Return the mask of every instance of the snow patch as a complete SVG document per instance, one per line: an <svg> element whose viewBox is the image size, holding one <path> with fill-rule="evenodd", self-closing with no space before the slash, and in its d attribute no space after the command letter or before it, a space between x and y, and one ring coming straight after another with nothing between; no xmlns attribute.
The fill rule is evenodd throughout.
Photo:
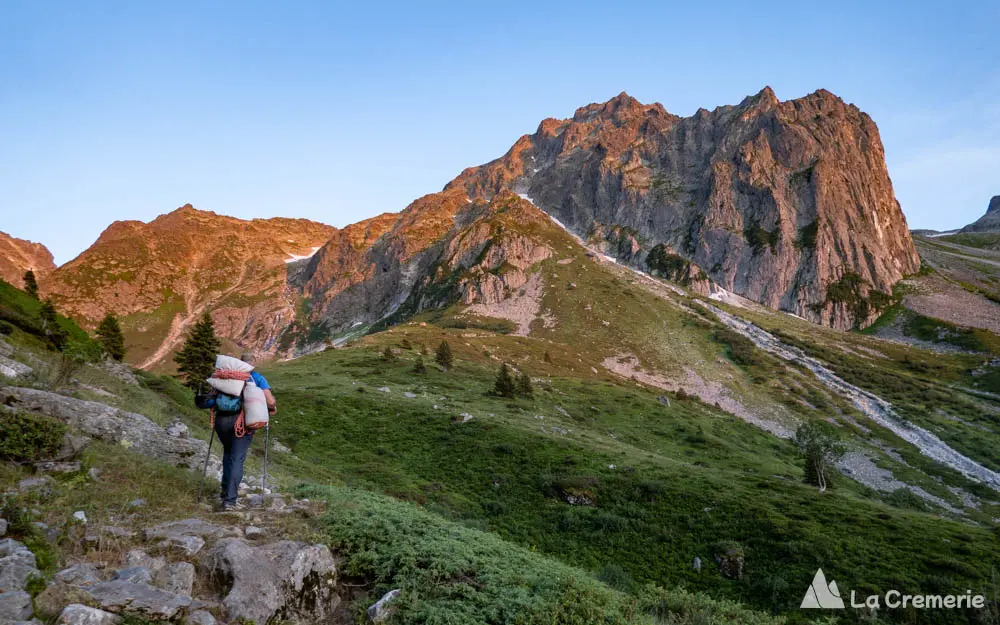
<svg viewBox="0 0 1000 625"><path fill-rule="evenodd" d="M308 259L315 255L319 250L323 246L317 246L313 247L310 253L305 255L301 255L289 254L289 258L284 261L286 264L296 262L302 260Z"/></svg>

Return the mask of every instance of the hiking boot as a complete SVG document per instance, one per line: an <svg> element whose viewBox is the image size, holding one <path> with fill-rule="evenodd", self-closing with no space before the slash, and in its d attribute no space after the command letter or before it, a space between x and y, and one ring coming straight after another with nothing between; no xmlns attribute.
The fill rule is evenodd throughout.
<svg viewBox="0 0 1000 625"><path fill-rule="evenodd" d="M238 501L234 503L224 503L220 506L219 511L222 512L234 512L246 510L246 505Z"/></svg>

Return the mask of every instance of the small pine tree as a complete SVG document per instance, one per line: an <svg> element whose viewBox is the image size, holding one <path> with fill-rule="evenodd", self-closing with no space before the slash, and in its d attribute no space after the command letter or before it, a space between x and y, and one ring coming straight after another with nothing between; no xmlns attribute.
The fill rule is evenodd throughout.
<svg viewBox="0 0 1000 625"><path fill-rule="evenodd" d="M544 354L544 362L548 364L552 364L553 362L550 352L547 349Z"/></svg>
<svg viewBox="0 0 1000 625"><path fill-rule="evenodd" d="M215 333L214 322L207 311L192 329L183 347L174 359L178 366L178 372L184 379L187 386L198 391L204 388L204 380L211 376L215 368L215 359L221 347L221 342Z"/></svg>
<svg viewBox="0 0 1000 625"><path fill-rule="evenodd" d="M517 395L528 398L533 397L533 388L530 376L526 373L522 372L518 377L516 383L516 391Z"/></svg>
<svg viewBox="0 0 1000 625"><path fill-rule="evenodd" d="M385 362L395 362L396 357L390 346L386 346L381 355L381 360Z"/></svg>
<svg viewBox="0 0 1000 625"><path fill-rule="evenodd" d="M40 315L42 322L42 327L48 339L56 349L61 350L64 346L68 337L66 330L58 323L58 314L54 306L50 300L46 299L42 304Z"/></svg>
<svg viewBox="0 0 1000 625"><path fill-rule="evenodd" d="M420 351L421 356L428 356L429 354L428 348L427 348L426 344L422 344Z"/></svg>
<svg viewBox="0 0 1000 625"><path fill-rule="evenodd" d="M516 388L515 380L511 374L510 370L506 363L503 363L498 372L494 387L494 393L499 396L511 398L515 396Z"/></svg>
<svg viewBox="0 0 1000 625"><path fill-rule="evenodd" d="M124 342L124 337L117 317L113 313L108 312L99 325L96 331L99 342L108 356L117 361L122 361L126 353L126 348Z"/></svg>
<svg viewBox="0 0 1000 625"><path fill-rule="evenodd" d="M427 370L422 357L418 356L413 367L412 372L418 374L425 374Z"/></svg>
<svg viewBox="0 0 1000 625"><path fill-rule="evenodd" d="M401 348L407 350L412 350L412 345L410 341L406 338L404 338L401 342Z"/></svg>
<svg viewBox="0 0 1000 625"><path fill-rule="evenodd" d="M32 298L38 299L39 291L38 286L34 272L31 270L27 270L23 276L24 289Z"/></svg>
<svg viewBox="0 0 1000 625"><path fill-rule="evenodd" d="M442 341L436 351L435 361L444 368L447 369L451 368L454 361L453 353L447 341Z"/></svg>
<svg viewBox="0 0 1000 625"><path fill-rule="evenodd" d="M828 426L814 421L810 421L799 427L796 433L794 441L799 448L804 462L804 482L818 487L821 492L825 490L830 485L831 479L830 465L834 464L845 452L845 448L839 441Z"/></svg>

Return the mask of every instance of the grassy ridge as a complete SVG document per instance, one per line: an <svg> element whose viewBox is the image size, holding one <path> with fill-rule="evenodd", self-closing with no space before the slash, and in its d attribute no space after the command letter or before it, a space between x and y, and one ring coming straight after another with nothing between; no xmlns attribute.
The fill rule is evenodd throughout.
<svg viewBox="0 0 1000 625"><path fill-rule="evenodd" d="M998 561L996 538L986 530L872 501L873 493L849 480L841 480L839 490L821 495L803 484L794 447L700 402L669 397L669 408L653 392L630 385L563 377L545 376L534 359L522 363L536 378L536 399L511 401L488 396L495 365L484 352L510 354L527 338L490 336L488 350L463 333L409 326L404 331L414 350L399 350L399 360L389 364L378 358L385 344L399 346L402 330L370 336L365 347L328 352L276 366L265 372L281 396L282 416L276 429L304 464L289 469L310 481L333 480L420 503L429 510L599 574L604 572L628 587L651 583L702 590L718 597L736 598L760 608L793 612L818 565L845 587L860 590L980 587ZM434 345L444 334L456 349L459 365L446 374L433 368L423 377L410 372L420 344ZM713 560L715 545L734 540L746 548L746 576L741 580L722 579ZM594 506L570 506L563 495L584 490ZM690 565L696 555L705 563L699 574ZM452 422L462 412L475 417L467 423Z"/></svg>

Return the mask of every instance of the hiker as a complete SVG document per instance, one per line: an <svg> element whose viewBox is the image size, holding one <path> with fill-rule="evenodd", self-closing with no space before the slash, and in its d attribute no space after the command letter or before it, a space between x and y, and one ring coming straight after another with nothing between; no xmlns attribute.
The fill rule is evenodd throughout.
<svg viewBox="0 0 1000 625"><path fill-rule="evenodd" d="M243 477L245 460L253 440L254 430L238 427L243 413L242 408L232 411L223 411L218 401L219 394L216 390L208 395L196 397L196 404L201 408L210 408L214 410L214 430L224 447L221 487L221 511L239 510L244 507L238 503L238 489ZM255 370L249 372L249 379L264 392L268 414L272 415L276 414L276 402L266 378ZM253 354L245 353L239 359L252 366L255 359Z"/></svg>

